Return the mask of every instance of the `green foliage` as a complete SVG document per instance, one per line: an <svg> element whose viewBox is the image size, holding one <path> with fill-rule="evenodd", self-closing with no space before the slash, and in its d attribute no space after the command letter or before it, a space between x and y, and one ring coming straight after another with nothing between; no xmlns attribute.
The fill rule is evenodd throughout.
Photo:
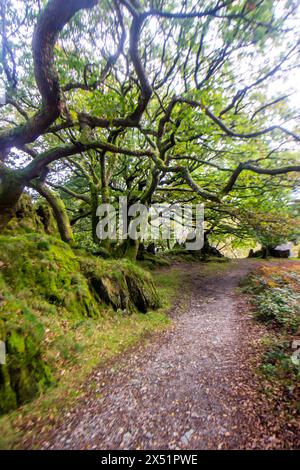
<svg viewBox="0 0 300 470"><path fill-rule="evenodd" d="M291 343L283 337L279 338L273 338L269 340L262 358L262 363L260 367L260 370L264 377L272 384L276 383L280 385L283 394L283 398L286 402L287 408L291 411L299 410L300 386L299 388L300 372L300 364L295 361L292 355Z"/></svg>
<svg viewBox="0 0 300 470"><path fill-rule="evenodd" d="M13 408L39 394L66 369L74 367L82 357L95 364L100 352L106 357L133 343L137 337L166 324L166 317L159 312L151 312L162 304L150 275L130 260L111 260L123 248L113 243L100 247L96 236L96 209L99 203L109 201L117 208L119 195L127 196L129 203L198 203L206 201L205 226L212 243L241 248L257 244L272 245L299 236L299 207L291 203L291 193L299 186L293 172L274 177L244 170L228 193L224 190L239 163L251 162L263 169L278 168L296 164L298 157L290 134L283 134L278 128L250 139L231 136L209 116L205 106L233 133L254 133L269 126L271 122L288 122L290 130L297 132L292 104L267 86L284 70L292 70L297 62L298 31L290 19L297 9L293 2L285 2L278 10L274 1L213 3L208 0L199 6L190 1L132 2L139 14L152 8L169 12L207 10L217 7L216 13L173 19L166 15L140 16L140 30L136 26L137 17L124 2L99 2L95 8L81 11L64 26L55 45L53 63L57 69L62 95L59 117L35 137L27 136L21 144L14 140L31 126L17 127L35 117L35 128L39 127L38 107L47 101L39 92L48 86L36 85L35 77L44 75L34 69L31 46L34 26L48 0L40 2L7 0L3 5L1 70L8 103L1 107L0 136L13 130L1 153L0 206L4 208L14 193L2 183L6 174L13 186L17 175L23 185L30 187L32 176L56 188L67 210L79 249L75 252L67 245L54 238L57 232L52 213L33 193L34 205L27 194L21 198L0 242L1 268L0 331L8 346L8 365L1 368L0 383L1 412ZM258 318L284 330L293 331L297 328L299 295L289 283L276 282L271 286L263 278L255 287ZM149 267L196 259L194 255L176 248L165 255L144 255L143 263ZM173 290L167 274L160 274L163 297ZM102 118L99 127L82 119L82 113L92 119ZM135 258L138 244L120 254ZM74 146L74 153L64 158L66 146ZM56 149L57 160L48 163L52 150ZM92 361L87 350L90 346L96 354ZM36 172L31 168L37 160L41 164ZM283 80L279 79L273 88L279 90ZM175 96L182 100L170 108ZM190 179L184 178L183 168L189 171ZM162 251L171 247L161 241ZM222 269L223 265L216 267L212 262L210 269ZM151 85L152 93L143 91ZM122 43L123 32L127 39Z"/></svg>
<svg viewBox="0 0 300 470"><path fill-rule="evenodd" d="M67 208L78 245L94 250L96 209L99 202L110 201L116 208L119 195L127 196L130 201L184 203L190 200L189 188L193 190L193 202L206 202L206 227L215 242L241 248L259 243L265 245L275 244L297 236L290 196L299 185L293 172L272 177L246 170L242 172L228 194L222 192L240 163L250 162L264 171L297 164L298 155L291 135L283 134L273 123L288 122L292 131L298 133L292 99L286 97L284 70L294 70L297 56L298 31L291 18L297 14L297 2L276 2L265 0L260 2L232 2L215 5L206 0L201 7L188 0L183 7L180 2L142 2L134 6L140 14L154 7L151 18L145 14L140 32L133 27L133 13L123 4L102 1L95 8L78 12L65 26L54 49L55 62L66 105L55 123L26 149L11 150L8 155L8 166L13 175L22 166L22 175L34 151L38 154L74 143L79 145L99 142L99 146L75 153L67 160L59 158L42 169L47 173L46 184L60 183L58 190ZM20 133L17 125L35 114L39 100L30 46L40 5L30 1L16 6L14 2L6 1L3 30L9 47L3 51L2 64L5 87L9 101L3 111L0 125L3 132L13 129ZM243 134L256 133L271 126L272 131L252 138L235 137L223 130L205 110L204 105L232 132ZM157 11L189 13L197 10L204 12L216 7L218 13L175 19L158 15ZM132 40L137 47L136 51L141 67L138 74L130 46ZM182 177L181 167L188 169L194 186ZM152 85L151 98L144 94L142 83ZM152 157L129 154L142 150L153 151ZM34 220L27 220L22 230L33 230ZM195 185L212 195L213 199L195 191ZM17 86L12 87L11 72L16 74ZM119 148L118 152L108 151L111 144ZM175 96L183 100L171 106ZM99 127L92 120L102 117ZM128 117L140 116L138 123ZM121 39L124 33L127 39L124 44ZM165 166L165 171L158 171L160 166ZM96 44L102 44L100 53ZM271 49L273 55L266 60ZM216 202L217 195L223 202ZM15 228L15 220L9 224Z"/></svg>
<svg viewBox="0 0 300 470"><path fill-rule="evenodd" d="M300 266L291 262L291 265L265 266L253 273L243 282L243 290L253 295L255 309L254 315L257 320L268 324L268 335L264 337L262 343L264 350L260 371L267 382L266 391L277 396L279 400L284 402L288 412L296 413L299 408L300 389L299 385L300 373L300 363L295 355L294 340L298 339L300 323Z"/></svg>
<svg viewBox="0 0 300 470"><path fill-rule="evenodd" d="M243 290L253 295L256 309L255 316L259 321L270 323L281 329L292 332L296 331L300 324L300 273L297 267L283 270L278 272L278 269L274 267L264 267L249 276L243 283Z"/></svg>
<svg viewBox="0 0 300 470"><path fill-rule="evenodd" d="M280 288L278 287L268 289L266 292L257 295L255 301L257 306L256 319L267 322L271 322L281 327L294 331L296 331L300 323L300 294L295 292L291 288L285 287Z"/></svg>

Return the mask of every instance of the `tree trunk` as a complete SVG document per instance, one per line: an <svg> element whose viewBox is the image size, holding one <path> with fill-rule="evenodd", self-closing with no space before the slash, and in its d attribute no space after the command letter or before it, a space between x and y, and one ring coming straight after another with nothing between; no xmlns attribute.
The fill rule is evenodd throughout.
<svg viewBox="0 0 300 470"><path fill-rule="evenodd" d="M96 186L91 184L90 185L91 206L91 215L92 233L92 237L93 241L95 244L99 244L99 239L97 236L97 231L96 233L97 226L99 219L96 214L99 203L98 190Z"/></svg>
<svg viewBox="0 0 300 470"><path fill-rule="evenodd" d="M45 198L51 207L57 224L60 235L62 240L70 244L74 244L74 239L72 230L66 208L63 202L59 196L54 192L49 189L45 184L39 181L32 181L30 184L31 187L37 191L41 195Z"/></svg>
<svg viewBox="0 0 300 470"><path fill-rule="evenodd" d="M130 238L128 238L125 242L126 246L125 251L123 257L126 258L133 260L136 260L137 258L138 251L140 242L139 240L134 240Z"/></svg>
<svg viewBox="0 0 300 470"><path fill-rule="evenodd" d="M13 173L17 173L7 170L1 175L0 184L0 233L4 230L11 219L14 215L16 208L18 202L23 192L25 186L24 179Z"/></svg>
<svg viewBox="0 0 300 470"><path fill-rule="evenodd" d="M108 183L108 178L106 164L106 158L105 151L101 156L100 160L101 168L101 203L104 204L108 204L110 201L110 193ZM111 248L111 240L107 239L101 241L101 246L110 252ZM97 207L99 202L98 192L97 195ZM97 224L99 220L97 217ZM99 239L97 239L97 240L99 244Z"/></svg>

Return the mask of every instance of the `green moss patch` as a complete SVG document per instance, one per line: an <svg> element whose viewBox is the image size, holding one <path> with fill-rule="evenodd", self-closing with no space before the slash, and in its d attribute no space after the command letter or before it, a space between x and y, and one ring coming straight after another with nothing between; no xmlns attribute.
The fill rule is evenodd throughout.
<svg viewBox="0 0 300 470"><path fill-rule="evenodd" d="M41 233L45 233L51 235L58 235L58 229L52 212L49 206L43 201L39 200L35 203L33 203L31 197L24 192L18 202L15 214L9 223L5 230L4 234L23 234L36 232Z"/></svg>
<svg viewBox="0 0 300 470"><path fill-rule="evenodd" d="M4 413L31 399L53 382L52 375L49 368L44 361L42 355L44 332L43 326L25 302L17 299L13 295L9 290L1 277L0 280L1 298L0 311L0 339L5 342L6 348L6 360L5 364L0 364L0 414Z"/></svg>

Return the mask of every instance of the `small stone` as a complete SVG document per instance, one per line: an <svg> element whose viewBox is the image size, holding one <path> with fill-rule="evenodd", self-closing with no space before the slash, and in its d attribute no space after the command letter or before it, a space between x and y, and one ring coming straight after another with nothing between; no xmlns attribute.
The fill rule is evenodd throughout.
<svg viewBox="0 0 300 470"><path fill-rule="evenodd" d="M125 446L130 444L131 440L132 440L132 436L130 432L128 432L124 434L122 442Z"/></svg>
<svg viewBox="0 0 300 470"><path fill-rule="evenodd" d="M194 431L195 430L191 429L188 431L182 436L181 440L182 444L187 445L188 445L188 444L190 440L192 435L193 435Z"/></svg>

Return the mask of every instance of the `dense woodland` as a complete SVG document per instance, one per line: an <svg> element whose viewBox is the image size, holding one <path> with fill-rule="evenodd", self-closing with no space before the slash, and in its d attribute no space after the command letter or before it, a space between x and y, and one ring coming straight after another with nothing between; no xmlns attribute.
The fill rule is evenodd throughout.
<svg viewBox="0 0 300 470"><path fill-rule="evenodd" d="M95 343L103 341L107 351L120 352L117 346L106 343L98 321L112 332L110 338L126 343L167 322L161 311L171 306L170 278L158 277L158 292L147 269L160 265L172 266L177 254L187 261L227 256L247 256L250 249L260 249L256 256L269 257L278 245L291 242L296 246L300 239L300 156L299 83L300 53L299 24L300 7L298 0L183 0L24 0L0 0L1 49L0 69L0 339L6 342L9 364L0 367L0 413L4 414L27 402L61 379L59 369L73 369L68 362L85 347L96 357ZM99 240L97 235L98 205L111 203L118 211L119 198L126 196L129 204L205 204L204 245L200 253L189 253L175 240ZM179 289L180 277L172 273L173 290ZM138 312L149 313L150 321L133 316ZM125 313L132 313L131 321L123 319ZM292 323L295 332L299 323Z"/></svg>

